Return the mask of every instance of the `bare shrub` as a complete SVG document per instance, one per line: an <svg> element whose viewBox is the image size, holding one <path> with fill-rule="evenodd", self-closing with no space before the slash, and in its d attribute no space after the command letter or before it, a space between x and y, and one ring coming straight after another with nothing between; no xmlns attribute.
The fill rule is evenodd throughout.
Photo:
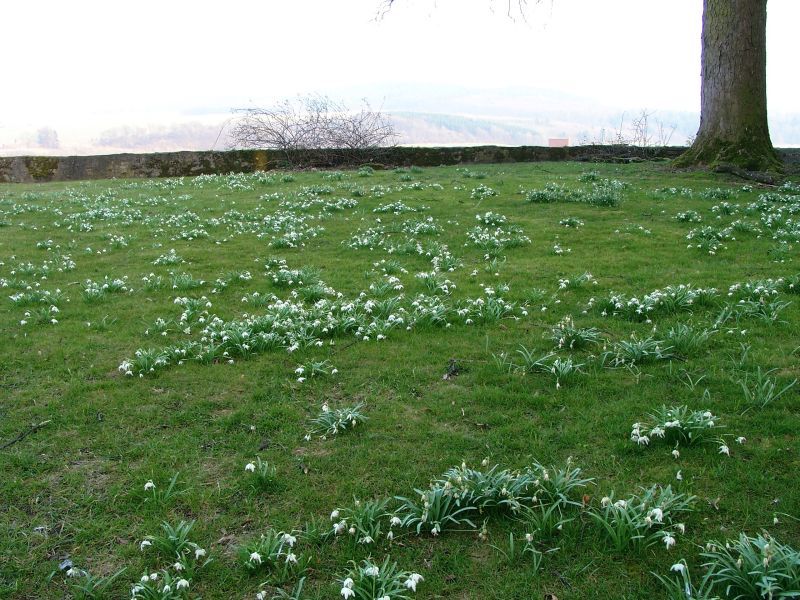
<svg viewBox="0 0 800 600"><path fill-rule="evenodd" d="M359 111L352 111L343 103L322 95L315 94L284 100L271 108L236 109L237 118L230 133L233 147L262 149L266 148L280 150L289 166L327 166L369 162L380 158L381 150L394 145L397 135L387 115L372 108L365 99Z"/></svg>

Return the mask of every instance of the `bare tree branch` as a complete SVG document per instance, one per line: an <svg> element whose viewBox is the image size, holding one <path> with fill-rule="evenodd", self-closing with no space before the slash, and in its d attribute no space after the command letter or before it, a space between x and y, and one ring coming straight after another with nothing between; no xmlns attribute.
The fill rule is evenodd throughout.
<svg viewBox="0 0 800 600"><path fill-rule="evenodd" d="M516 12L519 16L524 22L527 22L527 18L528 0L505 0L506 6L505 11L508 18L514 22ZM391 9L393 5L400 2L402 0L380 0L376 17L376 21L382 19ZM490 7L493 10L496 0L489 0ZM543 0L533 0L537 4Z"/></svg>
<svg viewBox="0 0 800 600"><path fill-rule="evenodd" d="M52 420L47 420L37 424L33 424L26 430L22 432L15 437L1 445L0 446L0 450L4 450L21 441L31 434L35 432L49 424Z"/></svg>

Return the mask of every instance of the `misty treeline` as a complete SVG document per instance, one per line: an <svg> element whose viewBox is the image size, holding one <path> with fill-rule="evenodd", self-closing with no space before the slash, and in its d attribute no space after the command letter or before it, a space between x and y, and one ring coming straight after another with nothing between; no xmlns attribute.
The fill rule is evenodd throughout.
<svg viewBox="0 0 800 600"><path fill-rule="evenodd" d="M99 146L115 148L147 151L152 150L207 150L211 148L220 131L221 124L206 124L194 122L163 125L141 126L124 126L112 128L102 131L93 142Z"/></svg>

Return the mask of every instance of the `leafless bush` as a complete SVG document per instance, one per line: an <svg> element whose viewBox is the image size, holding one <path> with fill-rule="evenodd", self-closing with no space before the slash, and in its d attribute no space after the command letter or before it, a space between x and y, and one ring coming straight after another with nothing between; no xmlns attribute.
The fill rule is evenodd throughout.
<svg viewBox="0 0 800 600"><path fill-rule="evenodd" d="M662 121L656 119L655 126L655 131L651 131L651 126L650 119L655 113L643 108L638 117L633 119L629 144L643 148L656 147L668 146L677 126L666 127Z"/></svg>
<svg viewBox="0 0 800 600"><path fill-rule="evenodd" d="M232 146L240 148L266 148L280 150L289 166L327 166L345 163L368 162L379 158L381 150L394 145L397 135L388 117L379 110L373 110L365 99L359 111L351 111L344 103L335 101L326 96L315 94L282 101L272 108L260 108L238 109L234 111L238 116L230 132Z"/></svg>
<svg viewBox="0 0 800 600"><path fill-rule="evenodd" d="M639 114L630 121L630 125L625 124L626 114L622 114L618 129L608 136L605 129L601 129L600 136L590 141L587 136L581 142L582 144L624 146L629 146L637 148L646 156L649 151L668 146L676 129L676 125L666 126L661 120L655 120L655 125L650 120L656 113L643 108Z"/></svg>

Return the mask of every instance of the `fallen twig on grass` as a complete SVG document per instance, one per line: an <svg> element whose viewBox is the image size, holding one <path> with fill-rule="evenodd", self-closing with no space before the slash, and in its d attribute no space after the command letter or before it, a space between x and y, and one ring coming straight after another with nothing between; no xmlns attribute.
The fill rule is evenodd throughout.
<svg viewBox="0 0 800 600"><path fill-rule="evenodd" d="M26 430L17 435L16 437L10 440L1 446L0 445L0 450L4 450L17 443L25 438L31 434L34 433L45 426L51 422L51 420L47 420L33 425Z"/></svg>

